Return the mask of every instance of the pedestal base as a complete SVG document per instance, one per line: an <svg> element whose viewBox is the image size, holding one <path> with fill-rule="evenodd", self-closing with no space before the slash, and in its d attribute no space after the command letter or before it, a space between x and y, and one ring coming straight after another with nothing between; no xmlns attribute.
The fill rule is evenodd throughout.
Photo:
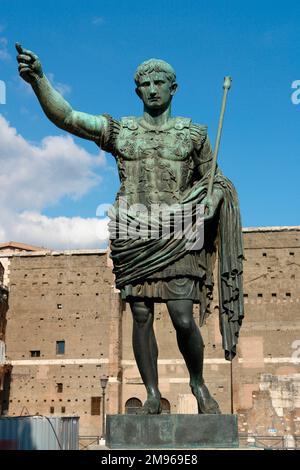
<svg viewBox="0 0 300 470"><path fill-rule="evenodd" d="M239 444L238 437L237 415L223 415L201 414L197 415L179 414L177 415L108 415L106 429L106 445L110 448L134 448L138 449L165 448L227 448L238 447Z"/></svg>

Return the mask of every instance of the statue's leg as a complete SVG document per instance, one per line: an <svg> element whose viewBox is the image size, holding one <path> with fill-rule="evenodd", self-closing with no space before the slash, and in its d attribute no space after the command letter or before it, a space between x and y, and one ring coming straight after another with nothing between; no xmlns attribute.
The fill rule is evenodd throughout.
<svg viewBox="0 0 300 470"><path fill-rule="evenodd" d="M197 400L199 413L218 414L220 411L218 404L210 394L204 382L203 375L204 345L200 331L193 317L193 300L168 300L167 305L171 319L176 330L178 345L186 363L190 376L190 384L192 392Z"/></svg>
<svg viewBox="0 0 300 470"><path fill-rule="evenodd" d="M158 375L157 366L158 350L153 328L154 314L154 303L150 301L145 300L143 301L134 301L130 303L133 316L133 349L138 368L147 391L147 398L142 411L145 414L159 414L161 411L161 406L160 402L161 396L158 387Z"/></svg>

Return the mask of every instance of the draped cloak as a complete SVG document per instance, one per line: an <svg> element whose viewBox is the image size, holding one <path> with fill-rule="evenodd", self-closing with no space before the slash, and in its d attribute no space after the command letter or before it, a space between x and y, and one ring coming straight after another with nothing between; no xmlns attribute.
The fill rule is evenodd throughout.
<svg viewBox="0 0 300 470"><path fill-rule="evenodd" d="M244 314L242 278L243 268L243 250L240 214L238 200L234 186L218 169L214 178L214 188L221 190L223 195L222 202L213 221L204 225L204 245L195 249L202 269L198 275L201 279L199 295L200 313L200 325L202 325L210 312L213 288L213 271L216 254L218 259L219 315L220 330L222 337L222 343L226 360L232 360L235 355L239 332ZM122 290L126 290L126 286L149 279L183 259L187 252L187 232L180 238L170 237L151 237L141 236L137 238L127 237L112 237L111 242L111 256L114 267L113 271L116 277L116 287ZM177 195L176 204L183 213L187 207L192 208L193 214L190 230L195 233L199 228L194 226L199 206L206 195L210 174L210 163L201 166L206 171L188 184L186 188ZM122 188L126 188L126 178L120 169L122 158L118 149L118 140L120 133L120 124L108 117L109 131L100 144L103 149L109 151L117 158ZM132 215L130 211L122 209L119 203L122 191L118 194L114 209L111 213L110 227L114 226L115 233L121 233L123 228L132 222L136 222L137 214ZM185 118L176 118L177 130L187 127L186 137L191 133L191 122ZM137 129L138 125L136 118L124 118L125 127L129 127L138 136ZM157 216L151 219L159 233L163 232L164 217ZM198 126L198 135L203 137L198 147L198 153L206 139L206 128ZM139 214L139 224L147 227L148 221L143 214ZM129 134L130 146L134 139L133 135L131 143ZM139 202L135 200L128 202Z"/></svg>

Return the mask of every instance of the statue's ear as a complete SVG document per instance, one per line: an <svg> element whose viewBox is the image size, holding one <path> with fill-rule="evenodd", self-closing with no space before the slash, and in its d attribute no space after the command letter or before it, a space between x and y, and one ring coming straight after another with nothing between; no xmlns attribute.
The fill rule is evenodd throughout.
<svg viewBox="0 0 300 470"><path fill-rule="evenodd" d="M141 94L139 88L140 87L136 87L135 91L139 98L141 99Z"/></svg>
<svg viewBox="0 0 300 470"><path fill-rule="evenodd" d="M176 93L178 86L178 84L174 82L170 87L170 92L172 96Z"/></svg>

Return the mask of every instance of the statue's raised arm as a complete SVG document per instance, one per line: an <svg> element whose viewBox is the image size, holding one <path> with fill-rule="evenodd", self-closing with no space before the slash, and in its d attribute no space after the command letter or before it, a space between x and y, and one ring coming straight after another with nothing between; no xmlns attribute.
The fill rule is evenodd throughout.
<svg viewBox="0 0 300 470"><path fill-rule="evenodd" d="M104 116L93 115L73 110L71 106L62 96L58 91L54 89L43 72L41 63L37 55L29 50L25 49L18 43L16 43L16 48L18 52L17 59L19 66L19 73L22 78L31 85L40 103L42 108L49 119L58 127L80 137L97 142L99 145L101 135L105 128L106 124L106 120Z"/></svg>

